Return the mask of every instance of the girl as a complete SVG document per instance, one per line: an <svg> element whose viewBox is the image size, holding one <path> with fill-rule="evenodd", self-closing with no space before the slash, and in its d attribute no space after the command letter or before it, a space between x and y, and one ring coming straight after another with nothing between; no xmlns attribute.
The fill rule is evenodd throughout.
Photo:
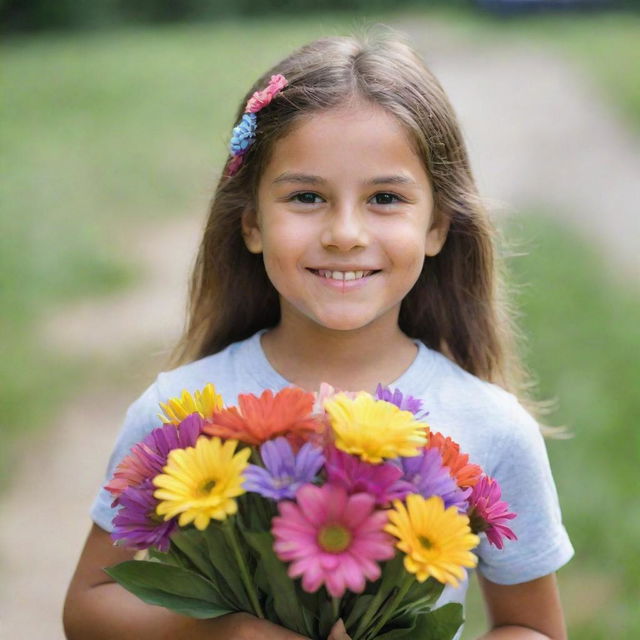
<svg viewBox="0 0 640 640"><path fill-rule="evenodd" d="M554 574L574 553L560 518L557 497L538 425L514 395L522 386L507 308L500 294L491 226L476 189L455 115L440 85L414 51L394 37L365 41L349 38L323 38L293 53L260 79L245 98L232 139L232 153L218 184L192 278L189 322L177 354L183 366L161 375L129 409L106 476L135 443L157 425L158 403L212 381L229 404L239 392L252 393L293 385L316 391L323 380L340 389L374 391L379 382L424 400L432 426L459 442L462 449L502 484L504 498L518 515L513 526L519 539L498 552L481 542L478 569L491 627L485 638L565 638L564 624ZM258 638L285 640L300 636L244 613L206 621L188 619L143 603L107 578L101 568L131 558L131 552L112 545L110 496L103 489L92 508L93 525L68 592L64 618L68 638ZM440 602L464 601L465 583L457 590L447 588ZM346 638L343 626L337 624L331 638Z"/></svg>

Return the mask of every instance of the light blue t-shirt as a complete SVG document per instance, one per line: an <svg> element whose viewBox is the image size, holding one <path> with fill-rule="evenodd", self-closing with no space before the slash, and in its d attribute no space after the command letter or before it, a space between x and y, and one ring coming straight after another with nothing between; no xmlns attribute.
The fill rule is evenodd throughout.
<svg viewBox="0 0 640 640"><path fill-rule="evenodd" d="M502 551L490 546L484 536L477 552L479 558L478 571L490 581L507 585L529 581L556 571L572 557L573 549L562 522L558 499L544 443L537 423L512 394L467 372L440 353L417 341L418 353L413 363L391 386L423 400L423 409L429 412L426 421L433 431L438 431L458 442L462 451L470 455L470 461L481 465L485 472L499 481L503 496L517 516L510 524L518 537L518 541L507 541ZM159 403L180 395L183 389L193 392L212 382L227 405L235 404L239 393L259 394L266 389L277 391L291 384L271 366L262 348L260 338L264 330L243 341L235 343L220 352L159 375L154 383L129 407L106 472L105 484L111 476L116 466L134 444L159 425ZM91 509L92 519L103 529L111 531L114 511L110 506L113 498L102 488ZM440 602L454 601L463 602L467 587L467 581L455 590L447 586Z"/></svg>

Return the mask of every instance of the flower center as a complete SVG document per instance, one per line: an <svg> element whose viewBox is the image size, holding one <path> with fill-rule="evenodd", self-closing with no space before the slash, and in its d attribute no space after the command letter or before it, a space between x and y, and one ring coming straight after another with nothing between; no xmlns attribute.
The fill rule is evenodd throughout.
<svg viewBox="0 0 640 640"><path fill-rule="evenodd" d="M418 540L421 545L424 549L430 549L433 547L433 543L430 540L430 539L425 536L418 535Z"/></svg>
<svg viewBox="0 0 640 640"><path fill-rule="evenodd" d="M147 513L147 517L154 525L158 525L165 522L165 520L163 516L158 515L155 509Z"/></svg>
<svg viewBox="0 0 640 640"><path fill-rule="evenodd" d="M333 524L323 527L319 532L317 538L318 543L325 551L337 553L343 551L350 545L352 538L351 532L343 526L338 524Z"/></svg>
<svg viewBox="0 0 640 640"><path fill-rule="evenodd" d="M481 533L487 531L489 528L489 523L483 518L475 507L474 507L469 514L470 528L473 533Z"/></svg>
<svg viewBox="0 0 640 640"><path fill-rule="evenodd" d="M279 489L287 487L293 483L293 479L290 475L285 475L275 478L274 479L274 484L275 488Z"/></svg>
<svg viewBox="0 0 640 640"><path fill-rule="evenodd" d="M198 494L203 497L209 495L216 485L216 480L212 479L209 479L200 486L198 490Z"/></svg>

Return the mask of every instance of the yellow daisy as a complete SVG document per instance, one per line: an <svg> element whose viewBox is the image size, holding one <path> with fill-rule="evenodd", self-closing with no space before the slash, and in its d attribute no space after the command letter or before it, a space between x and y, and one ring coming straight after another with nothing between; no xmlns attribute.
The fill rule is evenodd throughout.
<svg viewBox="0 0 640 640"><path fill-rule="evenodd" d="M192 396L187 390L183 390L181 396L169 399L167 403L159 403L165 415L157 414L163 423L175 424L177 425L188 416L194 413L199 413L204 420L210 419L214 412L223 408L223 401L221 396L217 393L213 384L209 383L201 390L196 390Z"/></svg>
<svg viewBox="0 0 640 640"><path fill-rule="evenodd" d="M395 458L399 456L416 456L427 442L428 428L426 424L417 421L411 412L401 410L394 404L374 398L366 392L360 392L353 398L343 393L339 393L325 401L324 405L335 436L335 446L345 452L357 455L364 461L375 464L381 463L384 458Z"/></svg>
<svg viewBox="0 0 640 640"><path fill-rule="evenodd" d="M211 519L224 520L229 516L237 512L236 497L244 493L242 472L246 469L251 450L247 448L234 452L239 441L233 440L222 441L219 437L210 438L202 435L197 441L195 446L171 451L163 473L152 479L157 488L153 495L160 501L156 508L157 513L167 520L179 514L179 526L185 526L193 522L198 530L203 530L208 526Z"/></svg>
<svg viewBox="0 0 640 640"><path fill-rule="evenodd" d="M424 582L430 575L442 583L456 586L465 576L464 567L476 567L477 557L470 551L479 544L479 537L471 533L468 516L459 514L454 505L445 510L443 501L438 495L426 499L417 494L409 494L406 499L406 507L399 499L393 502L394 509L388 511L389 522L385 527L385 531L398 538L397 548L405 553L404 564L407 571L416 575L417 581Z"/></svg>

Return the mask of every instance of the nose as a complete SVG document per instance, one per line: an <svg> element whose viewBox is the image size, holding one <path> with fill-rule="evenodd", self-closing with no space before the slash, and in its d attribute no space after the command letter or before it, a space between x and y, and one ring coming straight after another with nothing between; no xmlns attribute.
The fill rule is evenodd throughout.
<svg viewBox="0 0 640 640"><path fill-rule="evenodd" d="M363 212L358 209L357 205L351 204L346 204L328 211L327 221L322 233L321 241L324 247L336 249L343 252L368 245L369 239L369 234Z"/></svg>

